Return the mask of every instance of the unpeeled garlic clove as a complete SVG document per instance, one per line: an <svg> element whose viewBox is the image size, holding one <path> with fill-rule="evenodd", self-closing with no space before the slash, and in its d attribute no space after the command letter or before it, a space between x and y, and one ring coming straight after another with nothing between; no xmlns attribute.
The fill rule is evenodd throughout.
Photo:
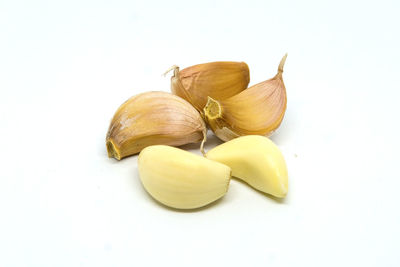
<svg viewBox="0 0 400 267"><path fill-rule="evenodd" d="M178 146L190 143L195 143L203 140L201 150L206 137L206 127L204 122L199 113L185 100L177 96L164 92L147 92L134 96L121 105L116 112L110 124L106 139L106 145L109 157L113 157L119 160L127 156L138 153L147 146L160 144Z"/></svg>
<svg viewBox="0 0 400 267"><path fill-rule="evenodd" d="M286 91L282 77L283 68L287 55L282 58L278 68L278 72L273 78L250 87L236 95L224 100L219 100L209 97L206 105L204 109L204 116L207 123L216 135L223 141L228 141L239 136L248 135L258 135L269 136L278 128L282 121L285 113L287 101Z"/></svg>
<svg viewBox="0 0 400 267"><path fill-rule="evenodd" d="M171 79L171 92L183 98L189 102L201 113L207 102L208 96L209 96L217 100L222 100L235 95L247 88L250 78L249 73L249 69L246 63L242 62L211 62L192 66L179 71L179 67L177 66L172 67L174 73Z"/></svg>
<svg viewBox="0 0 400 267"><path fill-rule="evenodd" d="M138 164L139 176L144 187L151 196L160 202L167 206L179 209L192 209L204 206L224 196L229 186L231 169L225 165L174 147L159 145L146 147L139 155Z"/></svg>
<svg viewBox="0 0 400 267"><path fill-rule="evenodd" d="M285 197L288 191L288 174L286 164L283 156L279 149L271 140L266 137L255 135L249 135L237 138L222 144L212 149L205 154L207 158L224 164L228 166L232 169L232 176L241 179L253 187L261 191L272 195L281 198Z"/></svg>

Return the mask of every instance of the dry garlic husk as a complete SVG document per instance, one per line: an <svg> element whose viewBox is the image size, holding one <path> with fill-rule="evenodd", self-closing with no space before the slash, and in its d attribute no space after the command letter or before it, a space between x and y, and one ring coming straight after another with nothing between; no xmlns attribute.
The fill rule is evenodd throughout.
<svg viewBox="0 0 400 267"><path fill-rule="evenodd" d="M213 62L196 65L180 70L178 66L172 67L174 73L171 79L171 89L172 93L183 98L189 102L201 113L207 102L208 96L218 100L226 99L239 93L247 88L250 78L249 69L246 63L242 62Z"/></svg>
<svg viewBox="0 0 400 267"><path fill-rule="evenodd" d="M206 127L204 122L197 110L192 107L188 102L181 98L166 92L146 92L132 97L120 106L116 112L110 124L106 139L106 145L109 157L113 157L119 160L127 156L138 153L144 148L151 145L165 145L178 146L190 143L195 143L203 140L201 148L203 152L203 146L206 136Z"/></svg>
<svg viewBox="0 0 400 267"><path fill-rule="evenodd" d="M282 77L283 68L287 55L282 58L278 68L278 72L273 78L250 87L236 95L224 100L219 100L209 97L206 105L204 109L204 116L206 121L215 134L223 141L228 141L234 138L245 135L257 135L270 136L279 126L283 119L287 102L286 91Z"/></svg>

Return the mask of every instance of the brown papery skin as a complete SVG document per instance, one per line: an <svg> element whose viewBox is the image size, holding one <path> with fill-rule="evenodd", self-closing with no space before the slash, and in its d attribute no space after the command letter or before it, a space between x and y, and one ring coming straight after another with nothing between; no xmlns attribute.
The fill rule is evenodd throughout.
<svg viewBox="0 0 400 267"><path fill-rule="evenodd" d="M214 99L210 99L205 109L205 117L208 124L217 136L224 141L228 141L239 136L248 135L258 135L269 136L280 126L285 114L287 103L286 89L282 78L283 66L286 59L286 54L278 68L278 72L273 78L254 85L234 96L224 100L218 101Z"/></svg>
<svg viewBox="0 0 400 267"><path fill-rule="evenodd" d="M246 63L242 62L212 62L192 66L179 71L179 67L175 67L174 71L174 75L171 79L171 92L189 101L201 114L207 102L208 97L218 100L226 99L239 93L246 89L250 80L249 69Z"/></svg>
<svg viewBox="0 0 400 267"><path fill-rule="evenodd" d="M204 139L206 128L205 124L197 110L192 107L187 101L177 96L164 92L147 92L134 96L128 100L119 107L111 121L106 138L106 145L109 157L113 157L119 160L127 156L138 153L144 148L151 145L165 145L178 146L190 143L196 143Z"/></svg>

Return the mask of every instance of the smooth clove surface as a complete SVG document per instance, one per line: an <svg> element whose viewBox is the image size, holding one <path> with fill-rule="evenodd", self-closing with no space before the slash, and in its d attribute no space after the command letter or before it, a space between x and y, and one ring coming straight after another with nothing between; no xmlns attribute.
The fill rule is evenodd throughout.
<svg viewBox="0 0 400 267"><path fill-rule="evenodd" d="M232 170L232 176L239 178L258 190L283 199L287 195L288 189L288 172L284 158L278 147L267 137L256 135L248 135L231 140L216 147L207 152L206 157L229 166Z"/></svg>
<svg viewBox="0 0 400 267"><path fill-rule="evenodd" d="M228 189L230 179L231 169L227 166L218 162L210 160L204 157L176 148L168 146L159 145L146 147L139 155L138 160L138 168L141 181L147 192L155 199L167 206L179 209L195 209L206 205L224 196Z"/></svg>

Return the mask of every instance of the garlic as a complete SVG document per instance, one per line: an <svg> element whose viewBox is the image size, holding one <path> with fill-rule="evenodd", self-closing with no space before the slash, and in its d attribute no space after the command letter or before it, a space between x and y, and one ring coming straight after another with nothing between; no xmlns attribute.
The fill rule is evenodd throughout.
<svg viewBox="0 0 400 267"><path fill-rule="evenodd" d="M171 78L171 89L172 93L183 98L189 102L201 113L207 102L207 97L209 96L217 100L222 100L235 95L247 88L250 79L249 76L249 69L246 63L242 62L211 62L192 66L179 71L179 66L173 66L170 70L166 71L174 70L174 74Z"/></svg>
<svg viewBox="0 0 400 267"><path fill-rule="evenodd" d="M138 168L141 181L147 192L155 199L167 206L179 209L192 209L204 206L224 196L229 186L231 169L229 167L222 164L174 147L160 145L155 146L150 146L142 150L138 159Z"/></svg>
<svg viewBox="0 0 400 267"><path fill-rule="evenodd" d="M204 116L207 123L216 135L225 142L239 136L248 135L260 135L269 136L278 128L282 121L285 113L287 100L286 91L282 77L283 68L287 55L282 58L278 68L278 72L273 78L250 87L236 95L227 99L219 100L210 96L204 110Z"/></svg>
<svg viewBox="0 0 400 267"><path fill-rule="evenodd" d="M113 157L119 160L127 156L135 154L139 152L147 146L160 144L178 146L190 143L195 143L203 140L201 147L202 153L207 131L205 124L200 115L187 101L177 96L164 92L147 92L134 96L121 105L116 112L110 124L106 139L106 144L109 157Z"/></svg>
<svg viewBox="0 0 400 267"><path fill-rule="evenodd" d="M286 164L283 156L279 149L271 140L266 137L255 135L248 135L231 140L212 149L205 154L207 158L224 164L228 166L232 169L232 176L241 179L256 189L280 198L285 197L288 191L288 174Z"/></svg>

